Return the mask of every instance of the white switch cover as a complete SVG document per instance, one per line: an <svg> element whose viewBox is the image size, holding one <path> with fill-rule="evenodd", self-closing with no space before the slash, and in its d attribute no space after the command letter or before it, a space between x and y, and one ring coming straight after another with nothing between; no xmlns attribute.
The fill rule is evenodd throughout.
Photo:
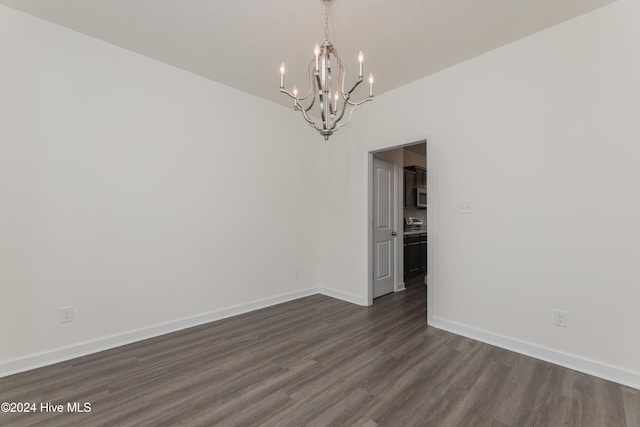
<svg viewBox="0 0 640 427"><path fill-rule="evenodd" d="M469 201L459 201L458 206L458 213L461 214L471 214L472 212L472 207Z"/></svg>
<svg viewBox="0 0 640 427"><path fill-rule="evenodd" d="M73 322L74 318L73 307L71 306L67 306L69 307L60 307L59 311L60 319L60 323L64 323Z"/></svg>
<svg viewBox="0 0 640 427"><path fill-rule="evenodd" d="M564 327L566 328L568 325L567 319L568 315L566 311L557 309L556 309L554 310L553 311L553 321L555 326Z"/></svg>

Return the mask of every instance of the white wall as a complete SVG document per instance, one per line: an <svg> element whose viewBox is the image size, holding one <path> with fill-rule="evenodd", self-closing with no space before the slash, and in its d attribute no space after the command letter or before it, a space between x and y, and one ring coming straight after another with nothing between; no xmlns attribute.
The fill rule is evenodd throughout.
<svg viewBox="0 0 640 427"><path fill-rule="evenodd" d="M13 10L0 5L0 304L0 363L189 317L284 295L293 295L317 285L316 178L309 170L314 156L304 138L314 136L293 111ZM62 325L58 322L58 307L70 305L75 308L75 322ZM288 122L274 131L274 123Z"/></svg>
<svg viewBox="0 0 640 427"><path fill-rule="evenodd" d="M576 362L585 361L603 371L612 366L620 380L640 386L640 341L636 338L640 317L640 265L638 258L640 195L638 191L640 148L640 3L635 0L624 0L473 59L379 97L360 112L319 161L334 164L334 174L322 181L320 213L320 281L346 293L363 295L367 276L367 226L361 222L367 212L366 152L429 134L433 161L430 178L433 225L429 235L433 267L430 271L434 295L434 319L438 324L512 342ZM552 309L568 310L568 329L552 326ZM457 215L457 201L471 201L473 215Z"/></svg>

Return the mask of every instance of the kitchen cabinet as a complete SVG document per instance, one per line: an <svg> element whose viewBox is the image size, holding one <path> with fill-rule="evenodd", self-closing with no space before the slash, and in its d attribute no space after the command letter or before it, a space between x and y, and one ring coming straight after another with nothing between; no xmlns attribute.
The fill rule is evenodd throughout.
<svg viewBox="0 0 640 427"><path fill-rule="evenodd" d="M408 168L404 168L404 207L407 208L416 207L417 202L415 189L416 183L416 173Z"/></svg>
<svg viewBox="0 0 640 427"><path fill-rule="evenodd" d="M420 246L419 244L420 252L419 257L420 273L426 273L427 271L427 233L420 235Z"/></svg>
<svg viewBox="0 0 640 427"><path fill-rule="evenodd" d="M404 236L404 274L408 276L426 273L427 259L427 236L426 232L421 234L417 234Z"/></svg>
<svg viewBox="0 0 640 427"><path fill-rule="evenodd" d="M404 208L415 208L417 205L416 192L416 188L426 188L427 183L426 174L426 169L420 166L410 166L404 168Z"/></svg>
<svg viewBox="0 0 640 427"><path fill-rule="evenodd" d="M410 166L404 169L410 171L415 174L414 187L426 188L427 182L426 169L421 166L413 165L415 166Z"/></svg>
<svg viewBox="0 0 640 427"><path fill-rule="evenodd" d="M427 184L426 173L426 169L421 167L416 166L416 187L425 188L426 188Z"/></svg>

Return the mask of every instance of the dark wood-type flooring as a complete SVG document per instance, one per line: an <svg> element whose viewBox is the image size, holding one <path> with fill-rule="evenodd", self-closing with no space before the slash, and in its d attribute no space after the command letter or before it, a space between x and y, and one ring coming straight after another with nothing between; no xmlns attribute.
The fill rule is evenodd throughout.
<svg viewBox="0 0 640 427"><path fill-rule="evenodd" d="M0 402L91 403L91 413L58 413L0 414L1 426L218 426L608 426L640 426L640 391L428 327L425 323L425 286L415 285L402 292L378 298L372 307L361 307L324 296L316 295L107 351L0 379Z"/></svg>

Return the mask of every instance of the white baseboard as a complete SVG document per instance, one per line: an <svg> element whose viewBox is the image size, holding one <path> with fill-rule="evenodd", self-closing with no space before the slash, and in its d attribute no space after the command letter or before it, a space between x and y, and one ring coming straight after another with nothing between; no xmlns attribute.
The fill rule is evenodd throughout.
<svg viewBox="0 0 640 427"><path fill-rule="evenodd" d="M150 338L226 318L323 292L316 288L310 288L261 299L230 307L151 326L76 344L36 354L29 355L18 359L0 362L0 378L17 373L91 354Z"/></svg>
<svg viewBox="0 0 640 427"><path fill-rule="evenodd" d="M434 316L432 321L431 326L489 344L519 353L561 366L611 381L640 390L640 373L629 370L554 349L488 331Z"/></svg>
<svg viewBox="0 0 640 427"><path fill-rule="evenodd" d="M0 378L17 373L91 354L150 338L241 314L319 293L334 298L362 306L367 306L364 298L332 289L321 287L305 289L275 296L168 322L97 339L12 360L0 362ZM640 373L628 370L553 349L434 316L431 325L437 328L562 366L628 386L640 390Z"/></svg>
<svg viewBox="0 0 640 427"><path fill-rule="evenodd" d="M358 296L346 293L332 289L323 287L317 288L317 292L323 295L342 300L351 303L362 306L367 306L365 298Z"/></svg>

